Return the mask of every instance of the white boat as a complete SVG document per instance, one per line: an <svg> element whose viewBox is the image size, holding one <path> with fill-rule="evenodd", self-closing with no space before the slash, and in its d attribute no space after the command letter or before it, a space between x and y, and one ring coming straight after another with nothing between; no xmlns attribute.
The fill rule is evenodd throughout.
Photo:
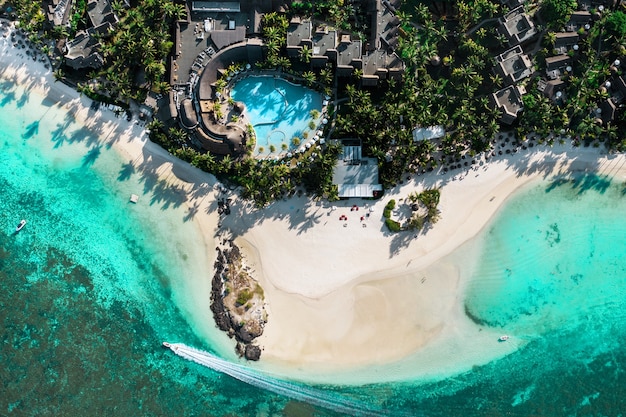
<svg viewBox="0 0 626 417"><path fill-rule="evenodd" d="M509 336L507 335L504 335L500 336L498 340L501 342L505 341L509 339Z"/></svg>
<svg viewBox="0 0 626 417"><path fill-rule="evenodd" d="M24 227L27 222L26 220L22 219L19 224L18 224L16 228L16 232L19 232Z"/></svg>

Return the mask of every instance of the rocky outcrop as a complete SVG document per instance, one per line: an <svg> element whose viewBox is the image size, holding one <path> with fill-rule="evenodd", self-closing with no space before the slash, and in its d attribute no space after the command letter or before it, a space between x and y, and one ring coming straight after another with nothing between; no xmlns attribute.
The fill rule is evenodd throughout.
<svg viewBox="0 0 626 417"><path fill-rule="evenodd" d="M211 307L216 324L220 330L227 332L229 336L235 338L237 342L236 350L238 354L249 360L259 360L261 353L261 348L254 344L254 340L262 334L267 318L264 306L264 300L263 291L251 274L239 249L232 241L223 241L217 248L217 258L214 265L215 272L212 280Z"/></svg>

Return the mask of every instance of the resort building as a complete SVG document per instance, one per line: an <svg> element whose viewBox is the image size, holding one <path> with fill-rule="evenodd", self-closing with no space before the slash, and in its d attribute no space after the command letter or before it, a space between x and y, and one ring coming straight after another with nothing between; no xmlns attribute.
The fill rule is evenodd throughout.
<svg viewBox="0 0 626 417"><path fill-rule="evenodd" d="M514 46L527 41L533 38L538 33L531 19L524 11L523 6L519 6L500 18L500 25L498 29L499 33L506 37L510 46Z"/></svg>
<svg viewBox="0 0 626 417"><path fill-rule="evenodd" d="M341 35L341 39L337 48L337 56L336 75L346 77L352 75L356 69L362 69L362 45L360 40L352 40L349 34Z"/></svg>
<svg viewBox="0 0 626 417"><path fill-rule="evenodd" d="M550 80L549 81L541 80L538 83L538 89L548 98L554 101L564 100L564 91L566 88L566 83L560 79Z"/></svg>
<svg viewBox="0 0 626 417"><path fill-rule="evenodd" d="M572 61L570 56L565 54L561 54L559 55L546 58L546 73L549 79L554 80L559 79L563 72L567 71L571 71L571 65Z"/></svg>
<svg viewBox="0 0 626 417"><path fill-rule="evenodd" d="M532 67L532 63L528 55L524 54L521 46L518 45L506 51L495 58L496 64L494 68L494 73L501 76L505 84L509 85L514 84L523 79L530 76L533 72Z"/></svg>
<svg viewBox="0 0 626 417"><path fill-rule="evenodd" d="M596 114L599 122L602 124L606 124L613 121L615 118L617 107L615 103L610 99L603 100L600 104L596 110Z"/></svg>
<svg viewBox="0 0 626 417"><path fill-rule="evenodd" d="M367 198L379 197L383 190L382 186L378 181L378 164L376 158L366 158L362 156L362 150L359 140L345 140L342 152L338 159L333 172L333 183L337 185L338 189L338 196L341 198L354 198L356 197Z"/></svg>
<svg viewBox="0 0 626 417"><path fill-rule="evenodd" d="M566 54L570 50L576 50L579 39L579 35L574 32L560 32L555 34L555 38L554 49L560 54Z"/></svg>
<svg viewBox="0 0 626 417"><path fill-rule="evenodd" d="M326 66L329 61L336 62L337 60L337 33L335 30L331 30L325 25L319 25L316 29L312 39L312 49L311 66L319 68Z"/></svg>
<svg viewBox="0 0 626 417"><path fill-rule="evenodd" d="M238 13L241 11L240 2L225 2L203 1L192 1L192 12L217 13Z"/></svg>
<svg viewBox="0 0 626 417"><path fill-rule="evenodd" d="M379 80L392 79L401 80L404 72L404 63L397 54L388 52L383 50L375 50L362 57L362 70L363 72L361 82L363 86L374 86L378 84Z"/></svg>
<svg viewBox="0 0 626 417"><path fill-rule="evenodd" d="M321 68L332 62L336 64L336 76L347 77L353 75L357 69L362 71L362 86L376 86L380 80L391 78L396 79L401 79L405 67L403 62L395 52L398 42L400 19L392 12L399 6L398 1L393 2L376 0L365 0L371 19L371 31L368 40L365 44L359 39L355 39L348 33L339 34L336 30L328 28L326 24L316 25L309 20L292 19L288 28L286 49L289 57L297 57L305 46L312 49L310 64L312 68Z"/></svg>
<svg viewBox="0 0 626 417"><path fill-rule="evenodd" d="M383 1L369 0L369 12L371 15L371 29L370 38L367 47L367 51L380 50L386 50L393 52L397 47L398 43L400 19L396 15L396 8L400 6L401 1L394 1L395 5L387 1Z"/></svg>
<svg viewBox="0 0 626 417"><path fill-rule="evenodd" d="M413 140L416 142L427 140L431 140L441 138L445 136L445 130L443 126L439 125L423 128L422 127L416 128L412 131Z"/></svg>
<svg viewBox="0 0 626 417"><path fill-rule="evenodd" d="M110 0L89 0L87 4L87 13L92 25L95 27L107 22L114 26L118 24L119 20L117 16L113 11Z"/></svg>
<svg viewBox="0 0 626 417"><path fill-rule="evenodd" d="M509 86L492 94L492 100L497 108L501 111L500 121L506 124L512 124L517 118L519 114L523 109L522 97L526 92L522 86Z"/></svg>
<svg viewBox="0 0 626 417"><path fill-rule="evenodd" d="M87 3L87 13L91 27L88 29L77 32L75 37L64 45L65 63L70 67L77 70L90 68L95 69L99 68L104 64L104 60L99 51L101 46L100 38L109 37L115 26L120 22L117 16L113 11L110 0L89 0ZM62 5L62 1L53 0L53 4L56 2L55 10L59 10ZM55 19L54 23L56 26L57 22ZM69 0L65 3L72 3Z"/></svg>
<svg viewBox="0 0 626 417"><path fill-rule="evenodd" d="M311 38L312 28L312 22L309 20L302 21L300 18L296 17L291 20L287 33L286 48L288 56L293 57L299 56L303 48L303 47L312 48L312 42Z"/></svg>
<svg viewBox="0 0 626 417"><path fill-rule="evenodd" d="M611 94L611 98L616 104L620 104L626 100L626 80L624 75L615 78L611 84L609 90Z"/></svg>
<svg viewBox="0 0 626 417"><path fill-rule="evenodd" d="M592 17L590 12L586 11L577 11L572 13L568 22L565 27L567 32L575 32L581 29L586 30L590 29L590 25L592 21Z"/></svg>
<svg viewBox="0 0 626 417"><path fill-rule="evenodd" d="M72 0L50 0L44 2L44 9L46 12L46 16L48 24L52 27L64 25L68 23L71 10L72 6Z"/></svg>
<svg viewBox="0 0 626 417"><path fill-rule="evenodd" d="M77 33L74 39L66 44L66 50L65 59L66 64L74 69L80 69L91 68L96 69L101 67L104 63L104 59L99 51L101 46L99 40L95 37L91 36L94 31L91 29L88 31L81 31Z"/></svg>

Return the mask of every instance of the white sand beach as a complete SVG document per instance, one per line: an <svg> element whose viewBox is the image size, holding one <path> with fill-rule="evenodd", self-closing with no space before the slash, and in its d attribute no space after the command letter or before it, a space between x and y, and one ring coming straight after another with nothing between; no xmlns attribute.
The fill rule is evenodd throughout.
<svg viewBox="0 0 626 417"><path fill-rule="evenodd" d="M4 38L1 50L0 69L3 78L37 90L74 111L75 116L87 126L97 127L136 168L156 173L179 191L205 238L207 258L213 262L216 236L234 238L241 245L265 292L269 320L259 342L263 349L262 361L256 366L295 378L333 382L335 373L351 374L355 383L409 378L451 370L450 355L463 348L465 366L470 367L508 352L519 345L513 340L507 345L497 343L497 335L481 330L467 319L463 311L463 292L467 277L446 257L478 233L510 195L529 182L576 170L614 176L623 182L626 178L626 156L609 155L596 148L575 148L570 145L539 146L510 155L496 156L484 165L443 174L414 175L402 185L388 191L380 201L352 200L333 203L312 201L305 197L294 197L258 211L230 192L232 214L221 219L217 213L215 178L175 159L148 140L141 126L115 117L105 110L89 113L90 100L61 83L55 83L51 73L16 50ZM425 233L388 233L382 219L383 207L392 197L398 201L410 192L441 186L440 221ZM208 294L207 281L198 280L196 285L203 294ZM348 217L347 223L338 220L342 213ZM464 262L471 265L471 249ZM359 211L350 211L353 204L358 204Z"/></svg>

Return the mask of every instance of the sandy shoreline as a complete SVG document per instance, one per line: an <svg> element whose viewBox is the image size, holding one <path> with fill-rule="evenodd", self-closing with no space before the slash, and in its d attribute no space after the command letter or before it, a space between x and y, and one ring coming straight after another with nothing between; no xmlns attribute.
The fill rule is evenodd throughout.
<svg viewBox="0 0 626 417"><path fill-rule="evenodd" d="M260 342L265 351L258 367L297 378L333 382L335 374L345 372L355 383L409 378L413 376L434 374L455 366L444 362L461 345L466 353L464 366L470 367L515 349L516 343L494 345L494 334L483 332L469 321L461 309L466 279L455 264L446 257L478 233L510 195L529 182L575 171L595 172L624 180L626 176L626 158L622 155L607 155L596 149L557 145L552 148L541 147L495 158L474 170L457 170L452 173L413 176L402 185L390 190L378 201L313 202L301 196L278 202L260 211L233 195L232 214L221 220L216 211L216 178L175 159L150 141L140 125L117 118L108 110L89 111L90 100L61 83L55 83L51 73L16 50L3 37L1 44L0 76L46 96L72 111L77 120L94 129L140 171L155 173L178 192L205 237L207 258L213 263L216 235L233 236L241 244L265 291L269 320ZM389 234L381 220L384 205L392 198L399 200L412 191L441 186L441 219L433 229L416 237L411 233ZM337 218L342 214L348 215L347 228ZM360 219L366 212L370 214L364 228ZM349 211L353 204L359 204L359 211Z"/></svg>

